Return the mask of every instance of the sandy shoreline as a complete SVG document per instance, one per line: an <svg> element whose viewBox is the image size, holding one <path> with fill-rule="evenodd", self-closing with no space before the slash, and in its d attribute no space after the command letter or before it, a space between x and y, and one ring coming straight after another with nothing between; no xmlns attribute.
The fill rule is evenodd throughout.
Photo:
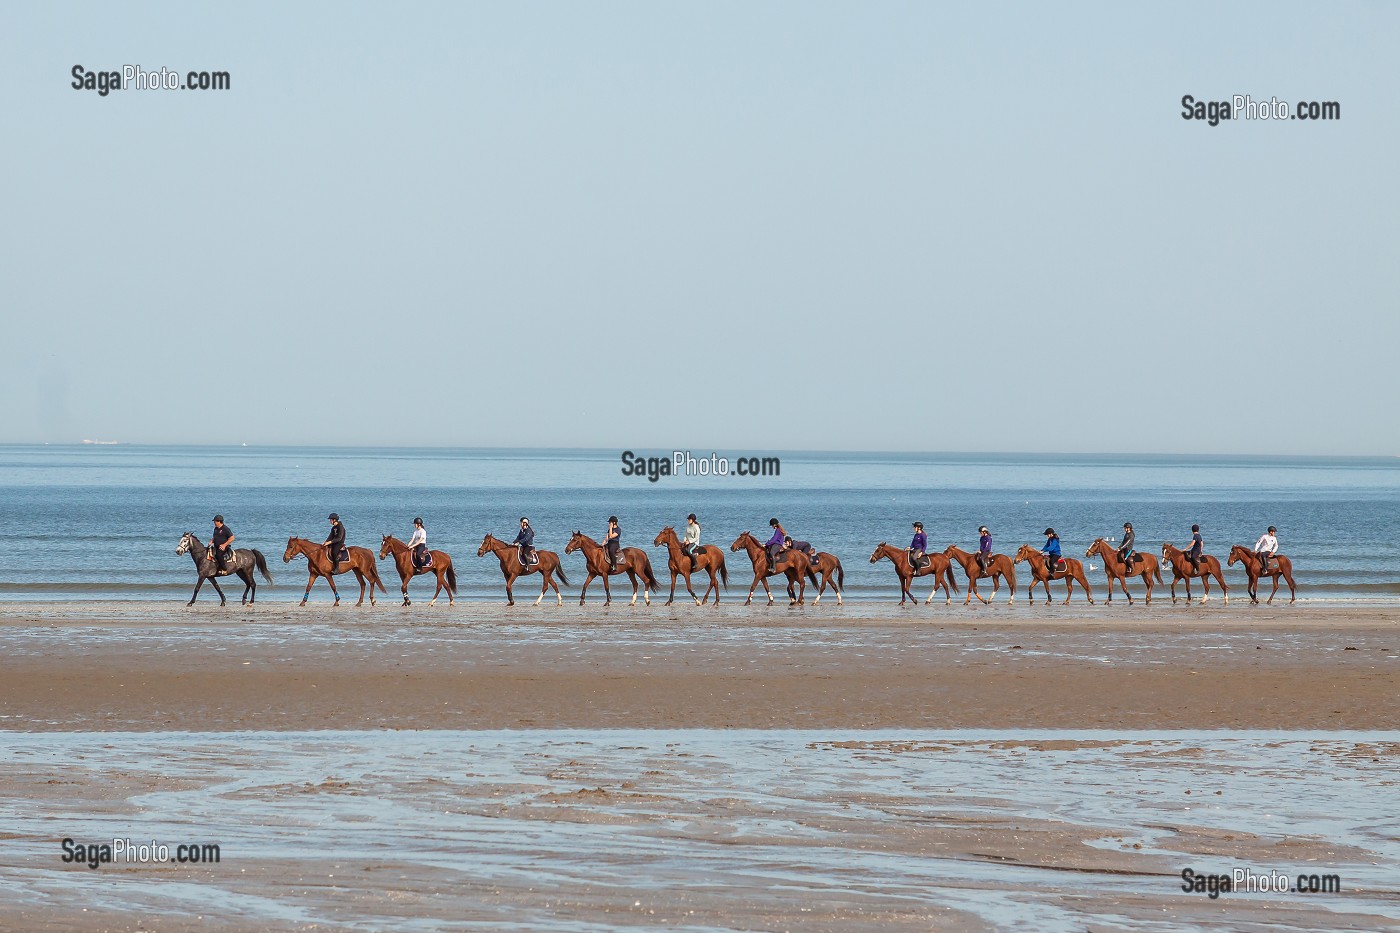
<svg viewBox="0 0 1400 933"><path fill-rule="evenodd" d="M874 617L857 609L800 613L633 609L412 609L368 612L274 607L224 611L138 604L0 605L0 728L15 730L202 730L590 728L1096 728L1371 729L1392 727L1400 713L1400 608L1125 610L1121 615L1070 610L985 610L944 616Z"/></svg>

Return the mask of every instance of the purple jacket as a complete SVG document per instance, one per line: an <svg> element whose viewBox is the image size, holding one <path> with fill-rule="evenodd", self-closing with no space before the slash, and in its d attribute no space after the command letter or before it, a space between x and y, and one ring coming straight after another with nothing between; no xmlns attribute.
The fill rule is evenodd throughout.
<svg viewBox="0 0 1400 933"><path fill-rule="evenodd" d="M927 551L927 541L925 533L922 530L914 534L910 547L910 550Z"/></svg>
<svg viewBox="0 0 1400 933"><path fill-rule="evenodd" d="M774 530L773 536L766 542L766 547L781 546L784 541L784 530L780 527Z"/></svg>
<svg viewBox="0 0 1400 933"><path fill-rule="evenodd" d="M981 552L990 554L992 550L992 539L989 533L980 537L979 546L979 551Z"/></svg>

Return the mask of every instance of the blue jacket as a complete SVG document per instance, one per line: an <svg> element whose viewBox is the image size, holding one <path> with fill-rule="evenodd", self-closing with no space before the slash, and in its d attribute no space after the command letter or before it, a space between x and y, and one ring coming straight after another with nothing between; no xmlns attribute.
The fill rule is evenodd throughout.
<svg viewBox="0 0 1400 933"><path fill-rule="evenodd" d="M1060 540L1057 535L1050 538L1046 545L1042 550L1042 552L1057 559L1061 557L1061 549Z"/></svg>
<svg viewBox="0 0 1400 933"><path fill-rule="evenodd" d="M521 529L513 543L522 545L526 547L533 547L534 533L532 528L527 527Z"/></svg>

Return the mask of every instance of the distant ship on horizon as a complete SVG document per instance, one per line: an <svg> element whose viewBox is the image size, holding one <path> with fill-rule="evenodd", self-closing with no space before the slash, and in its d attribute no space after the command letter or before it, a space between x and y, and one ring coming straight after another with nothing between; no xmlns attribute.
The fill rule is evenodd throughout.
<svg viewBox="0 0 1400 933"><path fill-rule="evenodd" d="M114 440L105 440L83 439L82 443L89 445L119 445L121 442Z"/></svg>

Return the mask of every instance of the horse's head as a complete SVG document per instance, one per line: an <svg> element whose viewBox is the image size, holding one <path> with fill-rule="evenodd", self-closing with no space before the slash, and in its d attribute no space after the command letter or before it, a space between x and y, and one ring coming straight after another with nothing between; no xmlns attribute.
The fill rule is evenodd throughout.
<svg viewBox="0 0 1400 933"><path fill-rule="evenodd" d="M665 526L657 535L653 542L654 546L668 545L679 540L677 537L673 526Z"/></svg>
<svg viewBox="0 0 1400 933"><path fill-rule="evenodd" d="M583 543L586 539L580 530L575 530L569 540L565 547L565 553L570 554L582 547Z"/></svg>
<svg viewBox="0 0 1400 933"><path fill-rule="evenodd" d="M1023 544L1018 549L1014 558L1013 563L1019 563L1024 561L1028 562L1032 556L1039 553L1032 549L1030 545Z"/></svg>
<svg viewBox="0 0 1400 933"><path fill-rule="evenodd" d="M748 540L752 538L751 533L746 530L739 535L731 545L730 552L736 552L741 549L746 548Z"/></svg>
<svg viewBox="0 0 1400 933"><path fill-rule="evenodd" d="M195 540L194 532L186 532L179 541L176 551L177 556L182 556L190 550Z"/></svg>
<svg viewBox="0 0 1400 933"><path fill-rule="evenodd" d="M1244 561L1247 551L1242 545L1235 545L1231 547L1227 563L1227 566L1232 566L1238 561Z"/></svg>
<svg viewBox="0 0 1400 933"><path fill-rule="evenodd" d="M1094 555L1101 545L1106 545L1106 543L1102 537L1096 539L1086 551L1085 553L1085 557L1089 557Z"/></svg>
<svg viewBox="0 0 1400 933"><path fill-rule="evenodd" d="M1164 558L1169 558L1169 552L1177 549L1174 546L1171 542L1164 542L1162 546L1161 553Z"/></svg>
<svg viewBox="0 0 1400 933"><path fill-rule="evenodd" d="M886 542L881 542L874 550L870 558L870 563L875 563L884 558L888 557L887 550L888 546Z"/></svg>
<svg viewBox="0 0 1400 933"><path fill-rule="evenodd" d="M952 558L958 549L955 545L951 544L946 547L942 553L946 557Z"/></svg>
<svg viewBox="0 0 1400 933"><path fill-rule="evenodd" d="M379 553L378 558L382 560L391 552L391 536L387 535L382 535L382 545Z"/></svg>
<svg viewBox="0 0 1400 933"><path fill-rule="evenodd" d="M494 541L493 536L488 532L484 537L478 552L478 557L484 556L488 551L492 550L491 545Z"/></svg>
<svg viewBox="0 0 1400 933"><path fill-rule="evenodd" d="M284 555L284 563L289 562L301 552L295 537L289 537Z"/></svg>

